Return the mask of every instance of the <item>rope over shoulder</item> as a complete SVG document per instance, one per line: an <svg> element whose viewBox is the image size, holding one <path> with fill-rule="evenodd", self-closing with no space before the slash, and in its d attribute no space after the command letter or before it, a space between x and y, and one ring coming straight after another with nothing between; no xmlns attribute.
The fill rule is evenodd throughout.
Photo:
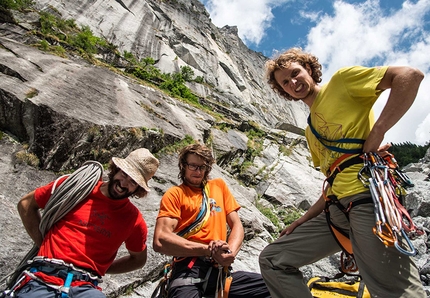
<svg viewBox="0 0 430 298"><path fill-rule="evenodd" d="M91 193L97 183L102 179L103 171L103 167L98 161L86 161L81 167L71 174L59 177L55 182L51 196L46 205L42 214L41 221L39 225L39 229L43 237L44 237L51 227ZM10 289L14 285L21 274L29 265L29 261L33 259L36 256L39 249L35 244L20 262L15 270L3 278L0 282L2 284L9 278L6 289ZM66 176L67 177L62 184L56 187L59 180Z"/></svg>

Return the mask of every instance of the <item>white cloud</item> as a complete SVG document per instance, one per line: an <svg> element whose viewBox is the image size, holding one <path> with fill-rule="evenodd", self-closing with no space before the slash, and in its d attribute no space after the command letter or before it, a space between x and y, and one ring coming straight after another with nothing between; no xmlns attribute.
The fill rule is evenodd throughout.
<svg viewBox="0 0 430 298"><path fill-rule="evenodd" d="M419 124L418 128L415 133L416 141L417 139L417 144L422 144L420 145L427 144L430 142L430 113L424 120L421 124Z"/></svg>
<svg viewBox="0 0 430 298"><path fill-rule="evenodd" d="M247 0L210 0L204 1L207 9L210 14L213 23L218 27L222 27L226 25L238 27L238 36L246 43L252 43L258 45L264 36L265 32L270 26L273 16L271 9L276 6L287 2L291 0L255 0L251 1Z"/></svg>
<svg viewBox="0 0 430 298"><path fill-rule="evenodd" d="M390 15L385 15L380 8L378 0L370 0L354 5L337 0L333 5L334 9L334 15L325 14L316 19L312 16L316 26L309 31L306 49L318 56L323 63L328 66L328 73L332 74L338 68L345 65L366 64L376 59L383 62L385 57L395 54L401 46L414 41L421 35L420 29L424 23L424 16L430 12L430 0L422 0L414 4L408 3L403 5L402 9Z"/></svg>

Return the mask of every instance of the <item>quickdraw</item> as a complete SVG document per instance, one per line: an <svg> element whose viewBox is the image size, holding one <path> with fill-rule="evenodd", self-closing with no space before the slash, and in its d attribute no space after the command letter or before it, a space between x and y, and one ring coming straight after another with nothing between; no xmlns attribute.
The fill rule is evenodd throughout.
<svg viewBox="0 0 430 298"><path fill-rule="evenodd" d="M396 161L393 155L389 153L383 156L372 152L363 154L364 166L358 173L358 177L365 187L369 188L374 205L375 219L376 223L373 229L374 234L382 241L385 246L394 246L402 253L409 256L416 255L416 250L411 241L414 237L423 235L424 231L416 227L407 211L403 205L403 199L406 192L404 188L413 186L413 184L407 175L400 170Z"/></svg>

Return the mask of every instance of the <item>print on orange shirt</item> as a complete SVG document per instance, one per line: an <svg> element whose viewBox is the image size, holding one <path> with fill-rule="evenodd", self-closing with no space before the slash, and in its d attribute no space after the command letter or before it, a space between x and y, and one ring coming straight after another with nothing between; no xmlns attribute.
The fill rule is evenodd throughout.
<svg viewBox="0 0 430 298"><path fill-rule="evenodd" d="M215 212L220 212L222 211L221 207L217 206L216 203L215 199L211 198L209 198L210 204L211 215L215 215L214 211Z"/></svg>

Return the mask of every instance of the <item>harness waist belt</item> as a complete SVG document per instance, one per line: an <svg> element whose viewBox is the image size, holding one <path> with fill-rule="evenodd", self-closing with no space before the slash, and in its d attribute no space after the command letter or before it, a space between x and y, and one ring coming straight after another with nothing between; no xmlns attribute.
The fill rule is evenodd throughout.
<svg viewBox="0 0 430 298"><path fill-rule="evenodd" d="M59 278L66 279L69 275L73 275L72 281L85 281L90 282L94 284L101 282L101 277L86 270L85 269L77 268L72 264L68 264L61 260L45 258L43 257L35 257L31 263L31 267L30 272L41 272L47 275L61 277Z"/></svg>
<svg viewBox="0 0 430 298"><path fill-rule="evenodd" d="M336 165L334 169L329 174L328 172L329 176L330 177L326 178L326 182L329 183L330 186L332 186L334 180L337 174L349 167L356 164L363 164L363 159L361 155L357 155L343 162L338 165Z"/></svg>

